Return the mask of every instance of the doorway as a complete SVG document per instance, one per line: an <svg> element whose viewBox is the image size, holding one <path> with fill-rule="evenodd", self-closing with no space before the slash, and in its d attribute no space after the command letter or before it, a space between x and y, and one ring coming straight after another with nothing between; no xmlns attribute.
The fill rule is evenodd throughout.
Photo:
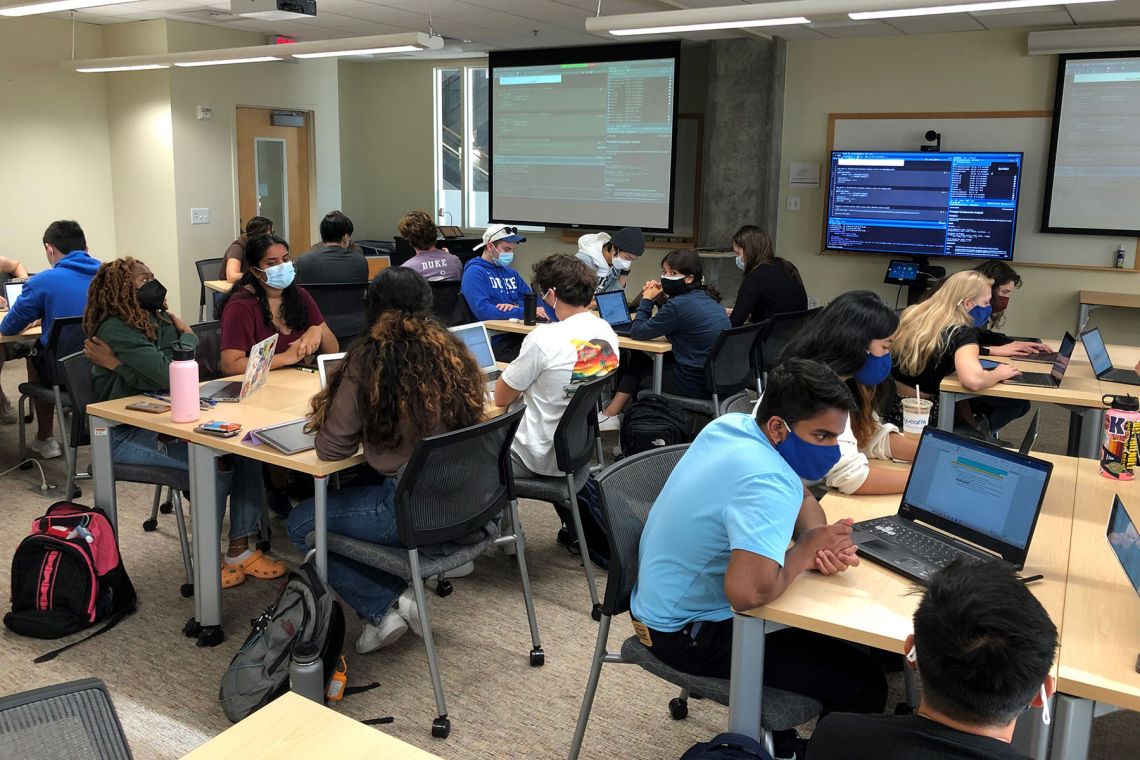
<svg viewBox="0 0 1140 760"><path fill-rule="evenodd" d="M237 107L237 148L239 224L243 230L247 220L254 216L265 216L273 221L276 234L287 239L294 254L304 253L313 242L310 231L310 133L312 113L288 111L299 116L299 126L281 126L273 124L274 109Z"/></svg>

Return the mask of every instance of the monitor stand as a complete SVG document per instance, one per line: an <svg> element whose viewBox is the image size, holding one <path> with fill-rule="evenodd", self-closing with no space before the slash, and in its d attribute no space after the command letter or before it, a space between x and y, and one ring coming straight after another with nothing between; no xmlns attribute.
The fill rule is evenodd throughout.
<svg viewBox="0 0 1140 760"><path fill-rule="evenodd" d="M918 277L915 283L907 287L907 305L910 306L919 303L933 281L943 278L946 274L945 267L930 264L929 257L920 255L911 257L918 265Z"/></svg>

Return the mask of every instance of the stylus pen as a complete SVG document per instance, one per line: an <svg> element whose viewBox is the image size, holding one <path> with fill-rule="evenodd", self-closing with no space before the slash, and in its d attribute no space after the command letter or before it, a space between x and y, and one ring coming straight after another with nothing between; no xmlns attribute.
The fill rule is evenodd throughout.
<svg viewBox="0 0 1140 760"><path fill-rule="evenodd" d="M1018 579L1024 584L1028 584L1036 581L1043 580L1044 576L1043 574L1038 574L1026 577L1022 577Z"/></svg>

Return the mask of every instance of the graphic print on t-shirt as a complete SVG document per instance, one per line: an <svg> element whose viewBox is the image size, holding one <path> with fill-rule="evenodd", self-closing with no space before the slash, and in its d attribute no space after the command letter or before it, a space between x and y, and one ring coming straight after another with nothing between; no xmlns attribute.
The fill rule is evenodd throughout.
<svg viewBox="0 0 1140 760"><path fill-rule="evenodd" d="M598 338L588 341L573 339L570 342L576 351L577 359L571 373L570 383L566 387L566 397L572 396L576 385L589 380L599 379L608 375L617 369L619 360L617 353L609 342L603 339Z"/></svg>

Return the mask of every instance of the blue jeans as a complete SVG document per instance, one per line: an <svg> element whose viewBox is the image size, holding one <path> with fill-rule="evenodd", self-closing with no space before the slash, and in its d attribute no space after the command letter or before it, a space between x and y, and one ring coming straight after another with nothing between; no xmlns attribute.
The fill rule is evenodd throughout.
<svg viewBox="0 0 1140 760"><path fill-rule="evenodd" d="M265 497L260 462L242 457L226 457L233 464L227 471L218 470L216 495L219 506L219 521L228 496L230 499L230 539L239 539L255 534L262 515ZM117 425L111 431L112 461L121 464L161 467L188 471L188 444L182 440L160 441L158 433L126 425ZM220 531L220 521L216 530Z"/></svg>
<svg viewBox="0 0 1140 760"><path fill-rule="evenodd" d="M388 477L382 484L350 488L328 492L327 524L329 532L389 547L401 547L397 532L394 499L396 480ZM392 607L398 596L407 588L408 580L330 552L328 559L328 581L338 595L368 622L378 623ZM288 529L291 541L303 552L307 551L306 535L314 530L315 499L309 498L295 506L288 519Z"/></svg>

